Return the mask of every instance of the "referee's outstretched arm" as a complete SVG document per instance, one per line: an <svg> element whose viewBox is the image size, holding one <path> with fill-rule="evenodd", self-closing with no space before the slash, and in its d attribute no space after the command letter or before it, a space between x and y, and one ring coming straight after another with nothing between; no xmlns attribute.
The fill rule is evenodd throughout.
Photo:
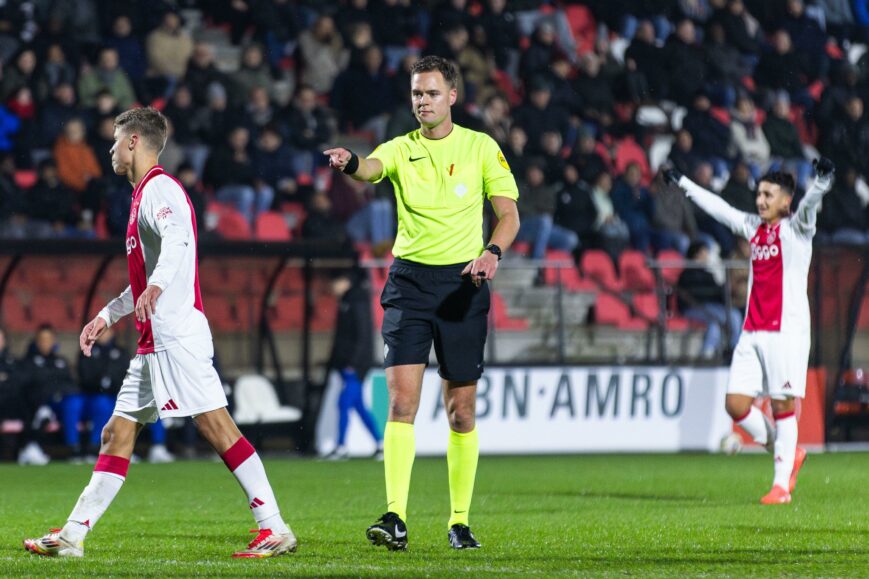
<svg viewBox="0 0 869 579"><path fill-rule="evenodd" d="M360 181L374 181L381 177L383 170L383 166L380 160L376 159L366 159L358 156L350 150L343 148L334 148L323 151L329 158L330 166L350 176L354 179Z"/></svg>

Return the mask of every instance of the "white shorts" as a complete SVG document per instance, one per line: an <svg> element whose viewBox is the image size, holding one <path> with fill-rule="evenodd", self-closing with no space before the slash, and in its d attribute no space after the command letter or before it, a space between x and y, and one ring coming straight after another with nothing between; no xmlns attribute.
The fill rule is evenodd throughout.
<svg viewBox="0 0 869 579"><path fill-rule="evenodd" d="M766 395L779 400L796 397L801 398L805 397L810 341L809 331L803 334L757 331L743 331L734 352L729 374L728 394L737 394L755 397Z"/></svg>
<svg viewBox="0 0 869 579"><path fill-rule="evenodd" d="M227 399L221 382L210 357L196 356L181 346L149 354L138 354L132 359L123 383L118 394L113 414L143 424L154 422L158 418L193 416L227 406Z"/></svg>

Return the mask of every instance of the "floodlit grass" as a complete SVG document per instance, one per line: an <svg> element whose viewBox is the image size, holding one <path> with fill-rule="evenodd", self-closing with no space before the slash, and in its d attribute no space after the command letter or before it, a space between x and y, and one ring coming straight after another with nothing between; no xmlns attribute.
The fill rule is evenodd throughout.
<svg viewBox="0 0 869 579"><path fill-rule="evenodd" d="M382 464L367 460L332 463L303 460L266 460L266 465L287 519L300 539L299 552L272 560L233 560L228 556L247 541L252 520L238 485L220 462L188 462L165 465L134 464L119 497L88 540L83 560L38 558L22 550L21 539L61 525L90 474L90 467L59 464L42 468L0 465L0 575L55 576L120 575L153 576L268 576L291 575L328 576L565 576L869 576L869 454L811 455L791 506L762 507L757 502L772 480L769 456L656 455L556 457L483 457L470 522L484 549L458 552L449 549L445 535L449 506L445 459L417 459L414 469L410 502L408 553L393 553L368 545L363 531L384 509Z"/></svg>

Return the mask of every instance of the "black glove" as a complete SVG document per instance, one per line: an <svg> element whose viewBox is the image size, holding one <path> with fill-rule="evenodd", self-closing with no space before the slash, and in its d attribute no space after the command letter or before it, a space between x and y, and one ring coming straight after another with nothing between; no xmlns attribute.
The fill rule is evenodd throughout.
<svg viewBox="0 0 869 579"><path fill-rule="evenodd" d="M812 164L814 170L817 176L821 178L831 176L835 171L835 167L832 161L825 157L820 157L819 159L815 159Z"/></svg>
<svg viewBox="0 0 869 579"><path fill-rule="evenodd" d="M681 180L682 175L675 167L671 167L663 170L663 176L666 183L674 185L678 185L680 178Z"/></svg>

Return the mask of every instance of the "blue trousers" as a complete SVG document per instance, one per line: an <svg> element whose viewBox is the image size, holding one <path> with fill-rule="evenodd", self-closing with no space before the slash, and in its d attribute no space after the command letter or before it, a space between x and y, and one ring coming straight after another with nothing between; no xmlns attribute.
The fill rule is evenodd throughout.
<svg viewBox="0 0 869 579"><path fill-rule="evenodd" d="M339 413L338 446L344 446L349 422L350 411L355 409L373 438L378 442L382 441L382 436L378 429L372 413L364 404L362 393L362 383L354 370L345 369L340 371L344 385L339 398Z"/></svg>
<svg viewBox="0 0 869 579"><path fill-rule="evenodd" d="M65 396L55 408L59 415L62 424L64 441L67 446L74 447L80 444L80 434L78 430L78 423L85 419L89 419L92 425L89 434L88 443L93 446L100 446L101 430L111 417L115 403L115 397L104 394L76 394ZM159 420L151 426L151 440L153 444L165 444L166 436L165 428Z"/></svg>

